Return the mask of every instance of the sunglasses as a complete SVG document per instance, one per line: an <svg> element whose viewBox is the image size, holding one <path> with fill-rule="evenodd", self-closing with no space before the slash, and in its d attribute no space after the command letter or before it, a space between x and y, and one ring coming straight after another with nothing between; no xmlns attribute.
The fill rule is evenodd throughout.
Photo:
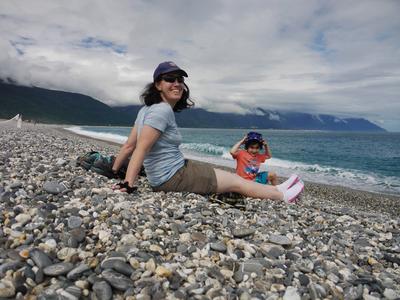
<svg viewBox="0 0 400 300"><path fill-rule="evenodd" d="M165 75L161 77L161 79L169 83L174 83L177 79L178 83L182 83L184 82L184 78L183 76L175 75Z"/></svg>

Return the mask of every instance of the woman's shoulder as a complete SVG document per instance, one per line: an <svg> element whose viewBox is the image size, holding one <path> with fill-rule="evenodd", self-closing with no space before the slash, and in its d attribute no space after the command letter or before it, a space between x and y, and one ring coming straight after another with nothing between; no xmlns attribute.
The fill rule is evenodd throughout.
<svg viewBox="0 0 400 300"><path fill-rule="evenodd" d="M164 114L173 114L173 112L172 108L168 103L164 102L159 102L161 103L154 104L150 106L146 107L148 108L147 111L150 112L154 112Z"/></svg>

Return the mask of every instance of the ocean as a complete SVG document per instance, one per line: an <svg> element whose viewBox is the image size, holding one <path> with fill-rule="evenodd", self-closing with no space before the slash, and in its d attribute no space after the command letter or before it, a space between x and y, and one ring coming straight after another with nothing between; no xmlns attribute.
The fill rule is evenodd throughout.
<svg viewBox="0 0 400 300"><path fill-rule="evenodd" d="M400 195L400 133L343 132L288 130L256 130L262 134L269 144L273 158L267 161L268 170L277 172L278 176L288 176L293 173L299 174L304 180L319 183L349 187L361 190L389 194ZM181 147L185 157L204 161L223 166L235 167L235 162L229 154L229 149L249 131L245 129L205 129L179 128L184 140ZM73 126L66 129L76 133L100 139L122 143L126 140L131 128L123 127Z"/></svg>

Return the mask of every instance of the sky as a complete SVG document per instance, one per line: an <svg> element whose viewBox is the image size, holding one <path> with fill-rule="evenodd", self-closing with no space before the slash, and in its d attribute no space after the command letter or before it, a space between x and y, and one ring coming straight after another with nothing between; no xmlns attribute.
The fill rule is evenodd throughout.
<svg viewBox="0 0 400 300"><path fill-rule="evenodd" d="M217 0L175 0L129 0L113 1L97 0L39 1L0 0L0 78L10 78L21 84L81 93L91 96L109 105L140 104L139 96L145 84L151 81L154 69L161 61L173 61L189 74L187 82L196 106L212 111L244 113L256 107L274 110L306 112L314 114L331 114L341 117L363 117L391 131L400 131L400 0L315 1L311 0L249 0L245 1Z"/></svg>

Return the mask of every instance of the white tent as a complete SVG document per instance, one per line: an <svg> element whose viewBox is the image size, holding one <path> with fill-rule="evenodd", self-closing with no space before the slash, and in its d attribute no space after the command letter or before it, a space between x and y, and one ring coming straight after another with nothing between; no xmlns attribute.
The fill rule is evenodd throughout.
<svg viewBox="0 0 400 300"><path fill-rule="evenodd" d="M17 126L17 128L21 128L22 124L22 115L18 114L12 118L8 120L2 121L0 121L0 124L11 124L15 122L16 122Z"/></svg>

